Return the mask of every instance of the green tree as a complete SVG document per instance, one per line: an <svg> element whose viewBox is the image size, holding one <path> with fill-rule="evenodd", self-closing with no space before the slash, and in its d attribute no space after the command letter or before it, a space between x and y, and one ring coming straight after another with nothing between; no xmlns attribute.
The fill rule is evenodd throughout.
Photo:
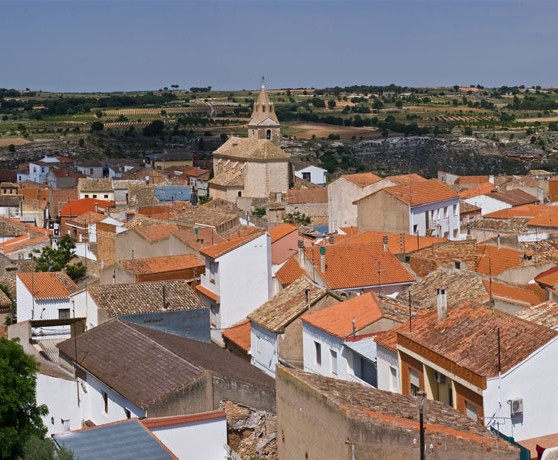
<svg viewBox="0 0 558 460"><path fill-rule="evenodd" d="M14 144L10 144L8 147L8 151L13 153L14 151L15 153L16 148L15 150L15 146Z"/></svg>
<svg viewBox="0 0 558 460"><path fill-rule="evenodd" d="M31 254L32 258L36 263L36 271L42 272L51 271L60 271L65 270L69 277L75 281L85 276L86 272L86 267L80 262L73 265L69 264L75 255L75 244L67 234L59 240L56 248L48 246L43 248L40 252L37 251L38 255Z"/></svg>
<svg viewBox="0 0 558 460"><path fill-rule="evenodd" d="M24 446L30 437L35 436L43 438L47 431L42 422L41 417L47 414L49 409L44 405L37 406L35 389L36 379L36 373L39 367L34 358L25 354L21 345L14 341L0 337L0 459L16 459L22 455Z"/></svg>
<svg viewBox="0 0 558 460"><path fill-rule="evenodd" d="M148 125L143 128L143 134L148 137L153 137L162 135L164 130L164 122L160 120L154 120Z"/></svg>
<svg viewBox="0 0 558 460"><path fill-rule="evenodd" d="M327 104L329 109L333 110L336 106L336 101L332 99L330 99Z"/></svg>
<svg viewBox="0 0 558 460"><path fill-rule="evenodd" d="M98 121L95 121L91 123L91 131L94 132L99 132L103 130L104 129L104 125L102 122Z"/></svg>
<svg viewBox="0 0 558 460"><path fill-rule="evenodd" d="M72 452L64 448L57 451L51 439L43 439L33 436L28 439L23 448L23 454L19 460L72 460L75 458Z"/></svg>

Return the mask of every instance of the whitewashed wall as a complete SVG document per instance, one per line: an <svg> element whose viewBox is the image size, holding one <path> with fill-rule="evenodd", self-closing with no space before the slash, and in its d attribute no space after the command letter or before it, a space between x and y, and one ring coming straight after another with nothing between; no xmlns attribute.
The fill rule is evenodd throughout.
<svg viewBox="0 0 558 460"><path fill-rule="evenodd" d="M164 427L150 428L150 431L159 439L181 460L199 459L208 460L224 460L226 456L227 434L226 417L212 419Z"/></svg>
<svg viewBox="0 0 558 460"><path fill-rule="evenodd" d="M275 368L278 361L278 356L277 335L271 331L253 322L251 324L251 342L252 364L263 371L270 376L275 377Z"/></svg>
<svg viewBox="0 0 558 460"><path fill-rule="evenodd" d="M443 237L447 231L450 239L458 239L459 235L460 222L459 213L459 198L450 200L447 200L411 208L411 213L409 221L409 233L414 235L414 225L418 225L419 236L425 236L430 228L435 228L434 236ZM429 228L427 228L426 216L427 212L429 215ZM457 236L453 235L457 229Z"/></svg>
<svg viewBox="0 0 558 460"><path fill-rule="evenodd" d="M303 321L303 352L304 370L325 376L346 380L353 380L349 370L350 366L347 360L347 351L344 346L342 339L333 336ZM315 343L319 343L321 347L321 365L316 362L316 348ZM332 367L332 356L331 351L337 352L337 371L335 374Z"/></svg>
<svg viewBox="0 0 558 460"><path fill-rule="evenodd" d="M48 431L47 436L64 432L65 430L62 420L69 420L68 425L70 430L82 429L81 421L82 421L80 408L77 402L77 390L75 381L50 376L39 373L37 376L36 389L36 396L37 404L46 404L49 410L48 414L42 417L43 422ZM51 418L53 419L54 423L52 423Z"/></svg>
<svg viewBox="0 0 558 460"><path fill-rule="evenodd" d="M516 441L552 434L558 432L558 399L555 395L558 384L558 373L555 365L558 354L558 338L555 338L530 356L525 360L498 378L487 379L487 387L483 394L485 422L488 422L493 415L504 419L496 419L499 423L499 431L506 435L514 437ZM510 406L507 402L515 398L523 398L523 415L510 420Z"/></svg>
<svg viewBox="0 0 558 460"><path fill-rule="evenodd" d="M400 370L399 361L397 353L378 345L377 348L377 365L378 389L397 393L401 393L400 374ZM395 369L396 374L394 379L391 369Z"/></svg>
<svg viewBox="0 0 558 460"><path fill-rule="evenodd" d="M512 207L511 205L495 199L485 195L478 196L466 199L464 201L474 206L481 208L481 215L483 216L490 213L498 211L503 209L507 209Z"/></svg>

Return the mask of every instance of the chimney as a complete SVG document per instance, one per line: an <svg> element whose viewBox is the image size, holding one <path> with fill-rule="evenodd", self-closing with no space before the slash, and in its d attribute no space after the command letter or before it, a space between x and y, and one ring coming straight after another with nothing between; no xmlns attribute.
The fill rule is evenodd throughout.
<svg viewBox="0 0 558 460"><path fill-rule="evenodd" d="M326 269L326 261L325 256L326 250L325 246L321 246L319 249L320 255L320 268L322 273L325 273Z"/></svg>
<svg viewBox="0 0 558 460"><path fill-rule="evenodd" d="M95 203L95 208L94 208L96 213L98 213L99 209L98 203Z"/></svg>
<svg viewBox="0 0 558 460"><path fill-rule="evenodd" d="M310 290L311 289L307 288L305 290L305 296L306 302L308 309L310 306Z"/></svg>
<svg viewBox="0 0 558 460"><path fill-rule="evenodd" d="M497 249L500 249L501 248L500 241L500 234L498 234L497 237Z"/></svg>
<svg viewBox="0 0 558 460"><path fill-rule="evenodd" d="M446 288L442 287L438 287L436 291L437 291L437 317L438 321L444 320L447 316L447 295Z"/></svg>
<svg viewBox="0 0 558 460"><path fill-rule="evenodd" d="M385 236L383 236L383 248L386 253L388 251L388 247L389 239L387 235Z"/></svg>

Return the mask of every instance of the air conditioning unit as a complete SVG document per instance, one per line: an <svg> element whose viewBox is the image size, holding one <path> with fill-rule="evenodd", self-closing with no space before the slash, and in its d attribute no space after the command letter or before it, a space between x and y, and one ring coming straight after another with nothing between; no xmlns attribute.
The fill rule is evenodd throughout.
<svg viewBox="0 0 558 460"><path fill-rule="evenodd" d="M442 374L436 371L434 373L435 381L439 384L444 384L446 379L445 375Z"/></svg>
<svg viewBox="0 0 558 460"><path fill-rule="evenodd" d="M512 416L523 413L523 402L522 398L514 398L509 401L510 405L511 413Z"/></svg>

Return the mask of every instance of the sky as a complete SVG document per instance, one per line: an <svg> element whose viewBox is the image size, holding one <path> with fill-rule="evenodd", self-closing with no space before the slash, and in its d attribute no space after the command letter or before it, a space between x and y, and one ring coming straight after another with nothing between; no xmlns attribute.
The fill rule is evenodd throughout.
<svg viewBox="0 0 558 460"><path fill-rule="evenodd" d="M489 87L507 85L558 86L558 0L485 0L479 1L446 0L332 1L310 0L203 0L114 0L110 1L72 0L60 1L0 0L0 87L49 91L79 92L153 90L176 84L185 89L195 86L210 86L217 90L256 89L265 75L267 88L327 87L359 84L421 86L483 85Z"/></svg>

